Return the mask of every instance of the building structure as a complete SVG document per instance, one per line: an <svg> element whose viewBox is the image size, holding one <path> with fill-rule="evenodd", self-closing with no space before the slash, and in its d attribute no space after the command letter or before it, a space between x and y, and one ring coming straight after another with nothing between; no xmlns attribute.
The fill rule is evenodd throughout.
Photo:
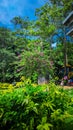
<svg viewBox="0 0 73 130"><path fill-rule="evenodd" d="M73 37L73 11L71 12L70 12L68 16L67 16L63 22L63 26L64 24L68 29L67 33L65 34L68 35L72 37Z"/></svg>

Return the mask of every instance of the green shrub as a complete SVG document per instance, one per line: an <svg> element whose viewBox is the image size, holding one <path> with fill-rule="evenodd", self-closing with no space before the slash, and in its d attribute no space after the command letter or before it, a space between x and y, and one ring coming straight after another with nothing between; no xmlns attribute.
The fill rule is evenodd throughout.
<svg viewBox="0 0 73 130"><path fill-rule="evenodd" d="M8 83L1 83L0 81L0 92L4 93L11 92L14 90L14 86L12 84Z"/></svg>
<svg viewBox="0 0 73 130"><path fill-rule="evenodd" d="M47 85L37 85L31 84L30 80L29 82L23 83L22 87L21 87L14 89L14 91L8 93L4 93L2 94L0 90L0 130L66 130L71 130L73 127L73 102L72 97L70 97L67 91L65 91L58 86L58 87L51 83Z"/></svg>

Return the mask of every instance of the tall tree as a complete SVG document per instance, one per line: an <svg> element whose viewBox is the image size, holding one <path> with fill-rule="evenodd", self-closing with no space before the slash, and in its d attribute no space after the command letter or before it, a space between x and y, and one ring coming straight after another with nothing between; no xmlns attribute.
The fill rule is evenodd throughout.
<svg viewBox="0 0 73 130"><path fill-rule="evenodd" d="M60 0L62 1L58 0L59 1L53 0L49 0L48 3L46 3L43 7L39 8L36 12L36 14L38 17L37 24L39 27L40 32L39 30L41 37L43 34L43 36L46 40L46 36L49 38L47 39L51 38L51 40L49 40L50 45L53 42L56 42L52 40L54 39L54 36L57 40L56 41L58 43L62 43L63 47L61 51L63 52L63 63L65 67L65 71L66 70L67 58L68 60L67 52L68 48L67 50L68 46L67 48L67 42L66 44L67 41L65 33L66 30L63 24L63 21L64 19L67 15L72 9L73 2L72 1L72 0L66 2L66 0ZM47 18L47 23L46 21ZM59 61L58 63L60 63ZM60 58L59 59L60 61Z"/></svg>
<svg viewBox="0 0 73 130"><path fill-rule="evenodd" d="M15 63L13 62L17 59L16 58L13 48L14 44L13 46L13 39L11 33L11 31L9 29L5 28L0 28L0 81L3 82L7 82L11 80L12 78L13 80L14 74L14 69Z"/></svg>

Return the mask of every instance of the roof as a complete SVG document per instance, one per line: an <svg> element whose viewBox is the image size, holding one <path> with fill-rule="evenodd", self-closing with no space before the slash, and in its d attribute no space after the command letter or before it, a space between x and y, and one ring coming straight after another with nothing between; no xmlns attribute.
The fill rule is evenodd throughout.
<svg viewBox="0 0 73 130"><path fill-rule="evenodd" d="M67 35L71 35L73 38L73 28L69 31L68 31Z"/></svg>
<svg viewBox="0 0 73 130"><path fill-rule="evenodd" d="M63 22L63 24L65 24L69 23L70 19L72 18L73 20L73 11L70 13L69 14L65 19Z"/></svg>

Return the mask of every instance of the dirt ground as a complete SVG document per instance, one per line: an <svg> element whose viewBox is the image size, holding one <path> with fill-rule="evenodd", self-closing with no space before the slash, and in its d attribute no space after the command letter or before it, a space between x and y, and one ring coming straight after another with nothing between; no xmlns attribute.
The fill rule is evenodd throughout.
<svg viewBox="0 0 73 130"><path fill-rule="evenodd" d="M64 89L73 89L73 86L63 86Z"/></svg>

